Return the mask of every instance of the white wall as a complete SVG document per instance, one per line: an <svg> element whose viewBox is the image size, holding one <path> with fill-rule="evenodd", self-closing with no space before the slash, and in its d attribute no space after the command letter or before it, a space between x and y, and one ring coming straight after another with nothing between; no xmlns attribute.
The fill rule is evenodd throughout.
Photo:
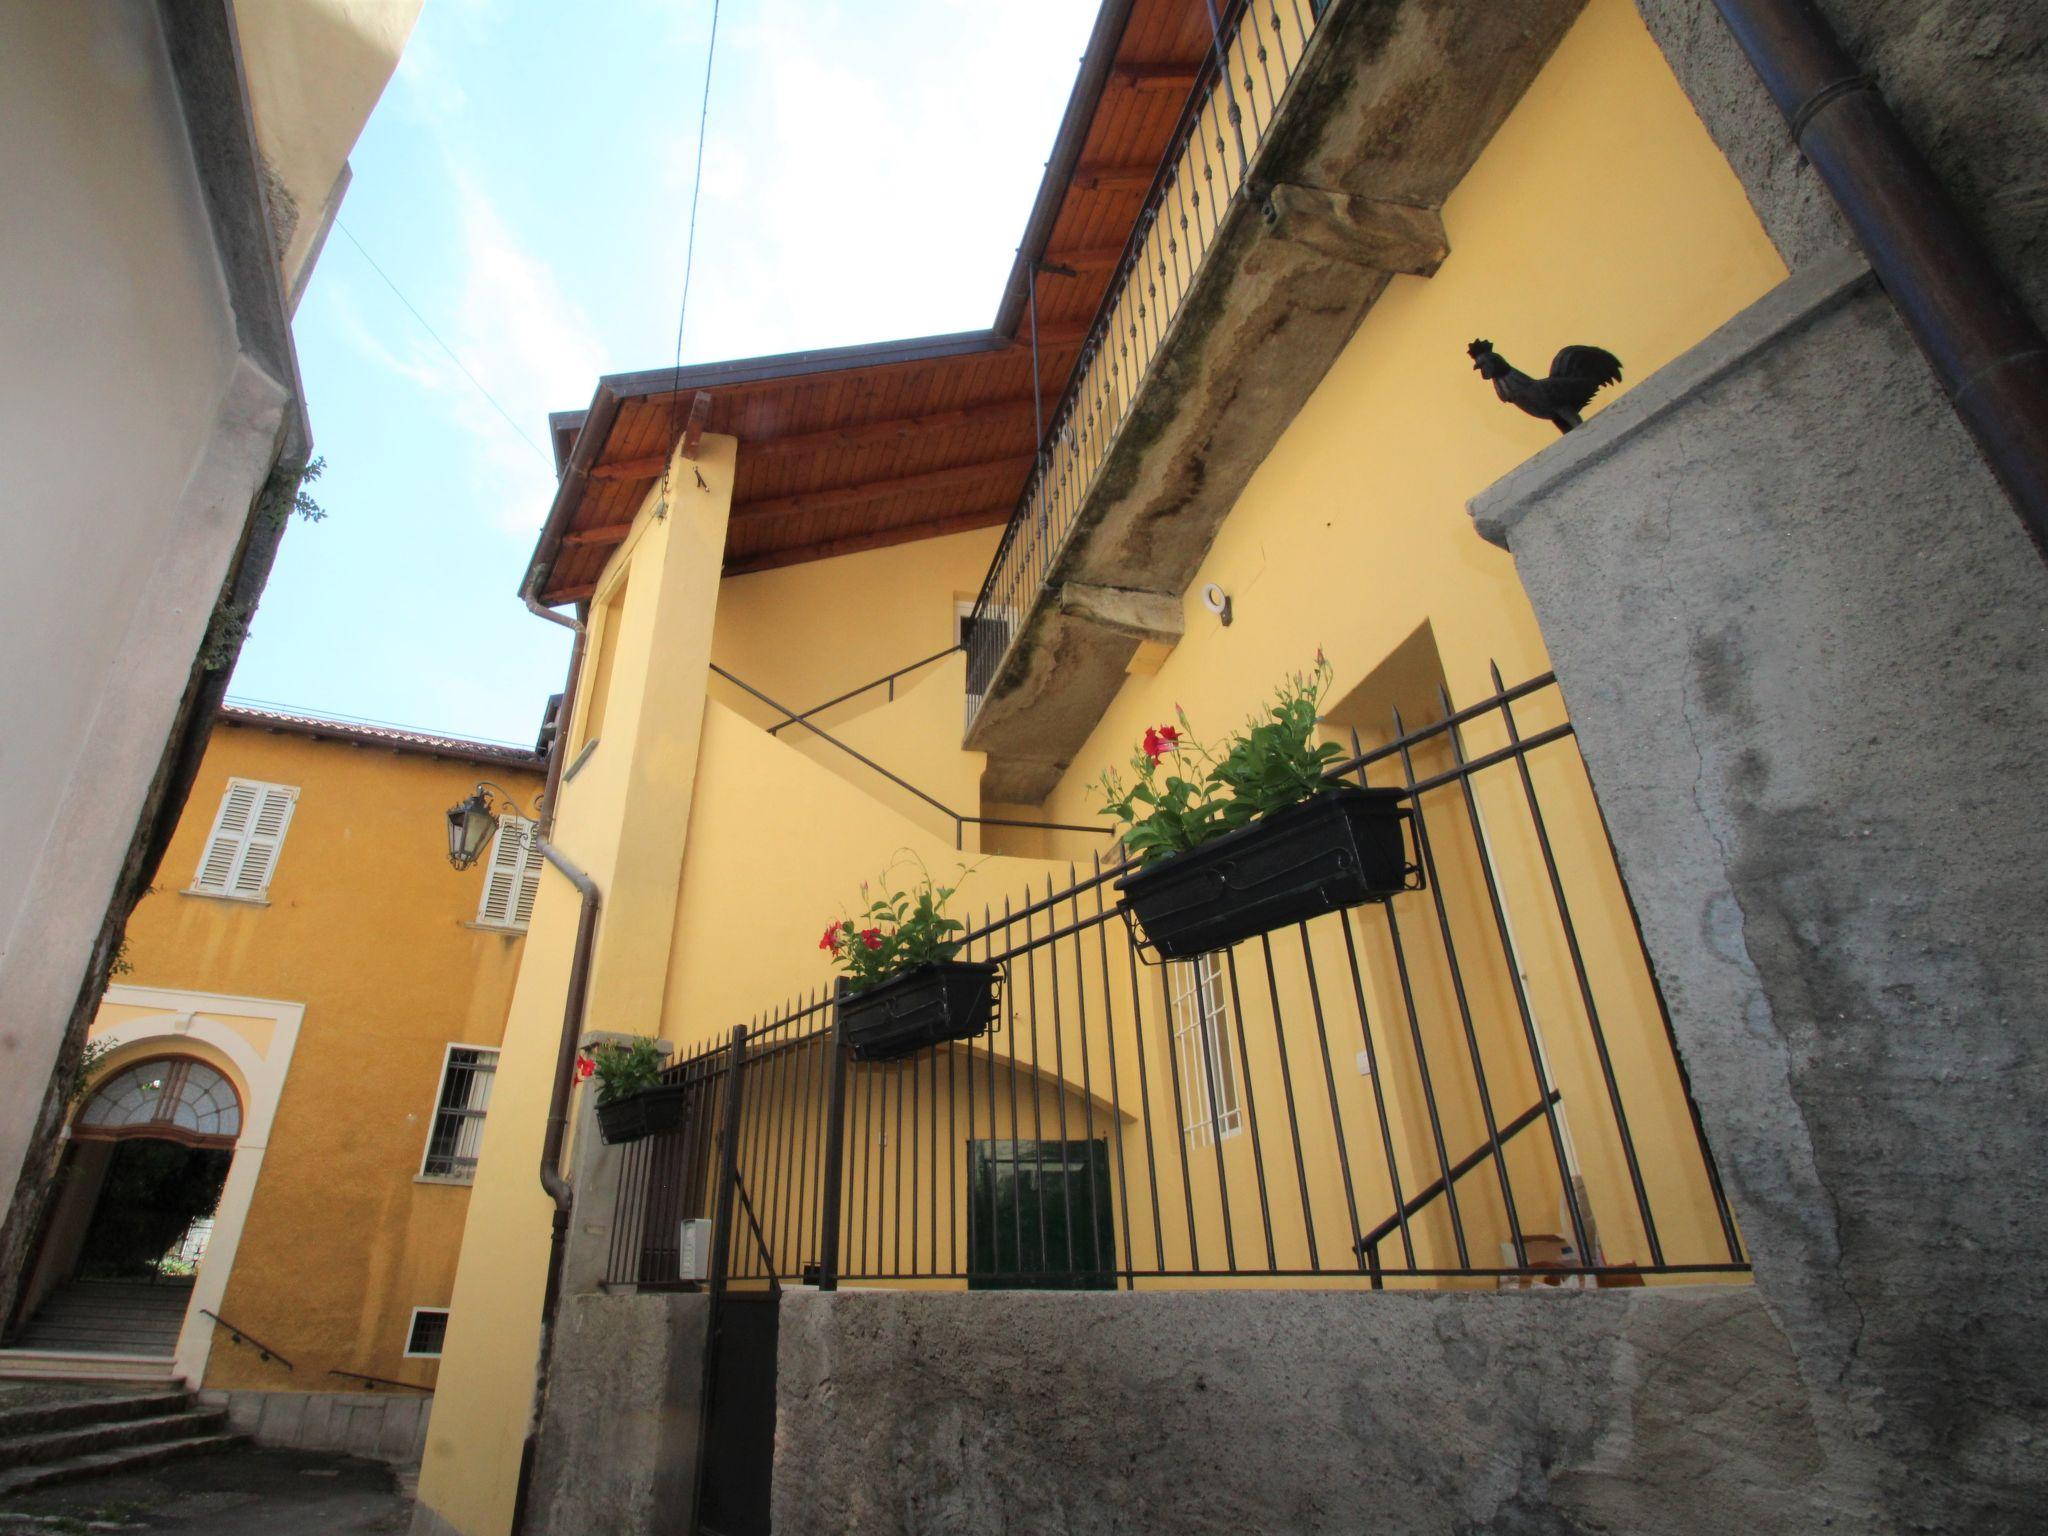
<svg viewBox="0 0 2048 1536"><path fill-rule="evenodd" d="M0 1L0 480L0 774L0 1197L13 1181L97 932L251 504L272 465L288 399L279 383L237 354L233 319L154 6L116 0Z"/></svg>

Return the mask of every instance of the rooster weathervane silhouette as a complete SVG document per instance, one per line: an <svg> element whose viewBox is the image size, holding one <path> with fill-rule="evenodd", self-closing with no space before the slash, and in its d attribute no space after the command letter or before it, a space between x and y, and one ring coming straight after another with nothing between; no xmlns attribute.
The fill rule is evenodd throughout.
<svg viewBox="0 0 2048 1536"><path fill-rule="evenodd" d="M1486 339L1474 340L1467 349L1475 370L1493 384L1497 398L1532 416L1552 422L1562 434L1582 424L1581 412L1599 389L1622 380L1621 360L1599 346L1570 345L1557 352L1547 378L1534 378L1512 367Z"/></svg>

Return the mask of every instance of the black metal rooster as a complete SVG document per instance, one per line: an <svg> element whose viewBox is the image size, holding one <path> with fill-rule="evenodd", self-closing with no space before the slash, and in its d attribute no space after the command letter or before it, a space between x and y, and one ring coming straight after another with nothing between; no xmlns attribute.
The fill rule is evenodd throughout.
<svg viewBox="0 0 2048 1536"><path fill-rule="evenodd" d="M1582 424L1581 411L1601 387L1621 381L1621 361L1603 348L1585 345L1566 346L1556 354L1547 378L1536 379L1512 367L1485 339L1474 340L1467 349L1476 371L1493 384L1497 397L1531 415L1554 423L1562 434Z"/></svg>

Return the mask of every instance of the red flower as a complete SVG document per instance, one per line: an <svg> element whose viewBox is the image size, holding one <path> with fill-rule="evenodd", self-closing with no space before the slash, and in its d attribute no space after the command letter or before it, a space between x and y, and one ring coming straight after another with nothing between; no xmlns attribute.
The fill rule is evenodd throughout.
<svg viewBox="0 0 2048 1536"><path fill-rule="evenodd" d="M587 1056L580 1056L577 1061L576 1074L578 1080L586 1080L592 1076L595 1070L594 1060Z"/></svg>
<svg viewBox="0 0 2048 1536"><path fill-rule="evenodd" d="M878 928L869 928L861 932L860 936L865 947L871 951L877 950L882 947L882 936Z"/></svg>
<svg viewBox="0 0 2048 1536"><path fill-rule="evenodd" d="M834 920L827 927L819 942L819 948L836 954L840 946L840 932L842 925L839 920Z"/></svg>
<svg viewBox="0 0 2048 1536"><path fill-rule="evenodd" d="M1180 736L1179 731L1171 726L1146 728L1142 744L1145 753L1155 764L1166 752L1174 750Z"/></svg>

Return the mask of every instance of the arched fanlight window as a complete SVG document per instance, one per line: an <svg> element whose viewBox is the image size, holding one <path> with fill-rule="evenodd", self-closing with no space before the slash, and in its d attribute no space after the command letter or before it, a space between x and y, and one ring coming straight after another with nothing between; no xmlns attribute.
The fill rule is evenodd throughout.
<svg viewBox="0 0 2048 1536"><path fill-rule="evenodd" d="M195 1145L230 1146L241 1130L241 1106L230 1080L212 1066L192 1058L172 1057L139 1063L114 1074L99 1088L74 1123L73 1135L91 1138L155 1137Z"/></svg>

